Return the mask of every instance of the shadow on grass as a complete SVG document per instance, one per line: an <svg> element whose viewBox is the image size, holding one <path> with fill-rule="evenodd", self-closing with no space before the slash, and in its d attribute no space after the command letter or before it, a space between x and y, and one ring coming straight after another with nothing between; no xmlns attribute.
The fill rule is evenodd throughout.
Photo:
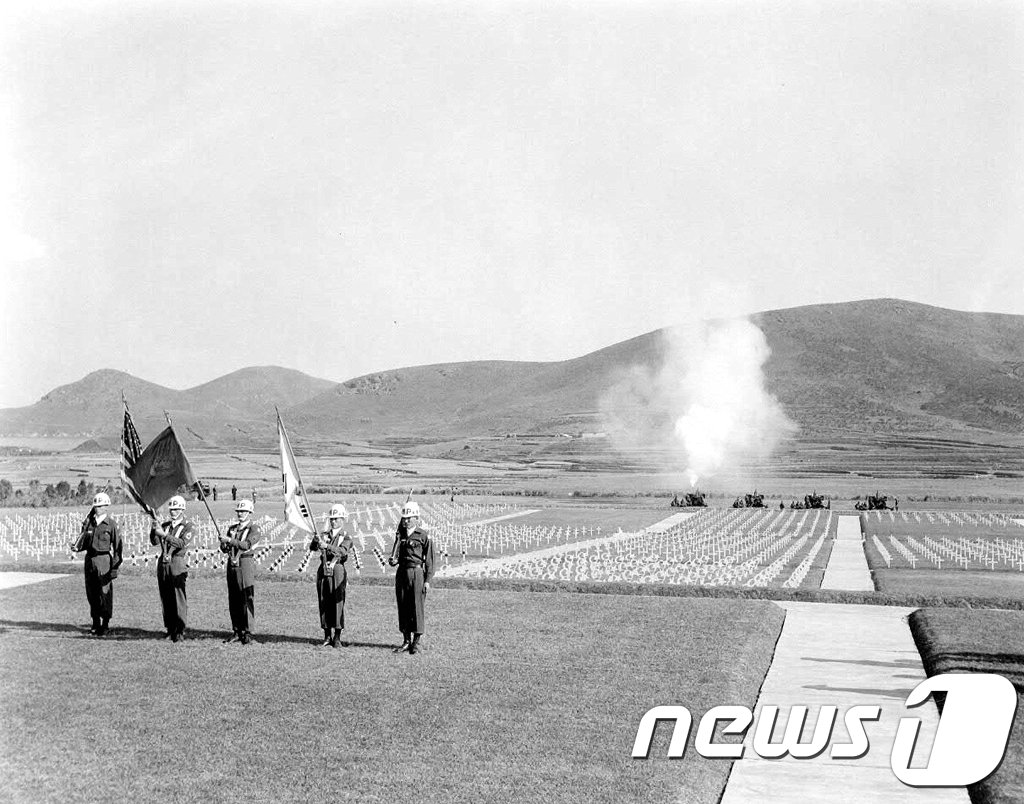
<svg viewBox="0 0 1024 804"><path fill-rule="evenodd" d="M22 631L29 631L67 635L95 639L89 632L88 626L66 623L10 620L0 619L0 636L5 636ZM164 641L165 631L112 625L101 639L108 641ZM278 634L258 634L254 635L254 643L260 644L321 646L323 637L312 638L291 636ZM185 641L208 641L222 644L231 636L231 632L222 630L189 629L185 633ZM348 646L384 649L392 650L398 643L384 643L349 641Z"/></svg>

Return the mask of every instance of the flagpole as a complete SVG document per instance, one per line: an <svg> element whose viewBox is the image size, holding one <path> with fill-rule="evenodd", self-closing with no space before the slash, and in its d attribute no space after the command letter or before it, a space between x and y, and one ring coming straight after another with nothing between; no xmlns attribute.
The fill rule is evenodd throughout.
<svg viewBox="0 0 1024 804"><path fill-rule="evenodd" d="M127 403L126 396L122 388L123 420L120 454L120 470L122 493L126 492L128 487L127 470L132 467L126 465L125 456L125 450L129 449L132 459L132 466L137 459L140 447L138 443L138 435L135 429ZM155 521L157 513L136 494L133 484L131 494L137 504ZM125 515L126 498L123 502L123 515Z"/></svg>
<svg viewBox="0 0 1024 804"><path fill-rule="evenodd" d="M122 491L122 522L126 517L126 502L127 494L125 482L125 473L123 453L124 453L124 435L122 426L122 437L118 452L119 471ZM123 408L123 412L128 410L126 397L123 387L121 393Z"/></svg>
<svg viewBox="0 0 1024 804"><path fill-rule="evenodd" d="M200 498L204 504L214 526L219 540L223 540L224 538L221 533L216 519L209 505L205 494L203 490L201 477L196 479L196 488ZM169 427L173 430L173 425L168 410L163 411Z"/></svg>

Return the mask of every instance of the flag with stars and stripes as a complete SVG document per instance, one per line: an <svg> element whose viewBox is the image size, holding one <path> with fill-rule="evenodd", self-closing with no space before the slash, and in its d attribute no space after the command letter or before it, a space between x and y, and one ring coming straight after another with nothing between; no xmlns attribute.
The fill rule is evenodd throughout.
<svg viewBox="0 0 1024 804"><path fill-rule="evenodd" d="M122 435L120 469L123 487L136 502L150 515L154 514L153 509L142 500L129 473L139 459L142 452L141 442L131 416L126 400L122 394L122 399L124 407L124 415Z"/></svg>

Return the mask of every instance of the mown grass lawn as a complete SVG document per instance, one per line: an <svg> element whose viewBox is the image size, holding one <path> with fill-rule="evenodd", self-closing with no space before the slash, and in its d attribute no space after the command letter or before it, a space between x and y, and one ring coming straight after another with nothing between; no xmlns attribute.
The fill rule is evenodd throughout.
<svg viewBox="0 0 1024 804"><path fill-rule="evenodd" d="M1024 612L991 610L971 611L929 608L919 610L911 615L910 624L928 676L950 672L977 672L1003 675L1014 684L1017 691L1018 703L1007 749L1002 762L993 774L968 789L974 804L992 804L1024 801L1024 680Z"/></svg>
<svg viewBox="0 0 1024 804"><path fill-rule="evenodd" d="M954 568L932 569L887 569L883 568L872 570L876 588L880 592L896 594L974 598L1024 599L1024 573L1012 571L973 571Z"/></svg>
<svg viewBox="0 0 1024 804"><path fill-rule="evenodd" d="M189 580L191 639L179 645L157 640L162 631L155 578L136 574L118 579L112 633L102 640L87 636L88 615L81 575L0 592L0 786L5 800L386 801L717 801L729 774L729 761L702 759L690 746L683 760L667 760L668 729L660 728L649 760L632 760L630 754L640 716L655 704L682 704L695 718L718 703L753 705L781 628L783 613L771 602L633 596L434 589L428 603L427 651L415 657L390 651L400 641L390 588L362 585L350 589L348 649L321 648L313 584L261 582L255 590L259 645L223 645L228 623L223 579L208 577Z"/></svg>

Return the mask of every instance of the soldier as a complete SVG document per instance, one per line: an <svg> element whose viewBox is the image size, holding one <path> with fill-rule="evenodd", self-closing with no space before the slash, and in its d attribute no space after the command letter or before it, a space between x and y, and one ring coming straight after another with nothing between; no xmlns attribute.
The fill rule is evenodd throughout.
<svg viewBox="0 0 1024 804"><path fill-rule="evenodd" d="M237 486L233 484L231 490L232 497L232 501L236 501L237 497Z"/></svg>
<svg viewBox="0 0 1024 804"><path fill-rule="evenodd" d="M329 514L330 527L328 532L311 540L308 549L320 551L321 560L317 575L317 591L321 626L324 632L323 646L342 647L348 644L341 642L341 633L344 628L344 608L346 596L347 574L345 565L352 545L352 538L346 531L347 510L343 504L336 504L331 507Z"/></svg>
<svg viewBox="0 0 1024 804"><path fill-rule="evenodd" d="M187 609L186 586L188 571L186 560L187 551L192 540L192 524L184 520L185 499L176 495L167 503L170 520L159 525L154 518L150 532L151 545L160 545L161 554L157 564L157 577L166 634L164 638L177 642L183 640L187 622Z"/></svg>
<svg viewBox="0 0 1024 804"><path fill-rule="evenodd" d="M252 641L251 635L254 628L254 571L253 546L260 540L259 528L251 520L253 505L249 499L241 499L236 505L237 522L229 527L226 535L220 538L220 550L228 554L227 573L228 601L233 633L225 642L239 641L244 645Z"/></svg>
<svg viewBox="0 0 1024 804"><path fill-rule="evenodd" d="M123 545L114 520L106 514L111 500L106 493L101 492L95 495L90 512L83 522L81 532L73 547L74 552L85 551L84 569L86 592L90 607L92 622L90 633L101 638L106 632L112 615L113 603L113 590L112 581L117 577L122 560Z"/></svg>
<svg viewBox="0 0 1024 804"><path fill-rule="evenodd" d="M413 655L420 650L420 638L425 629L425 599L434 570L434 554L433 545L426 532L419 527L420 508L416 502L409 501L404 506L389 560L389 565L398 567L395 584L399 626L403 634L403 643L395 652L407 651Z"/></svg>

